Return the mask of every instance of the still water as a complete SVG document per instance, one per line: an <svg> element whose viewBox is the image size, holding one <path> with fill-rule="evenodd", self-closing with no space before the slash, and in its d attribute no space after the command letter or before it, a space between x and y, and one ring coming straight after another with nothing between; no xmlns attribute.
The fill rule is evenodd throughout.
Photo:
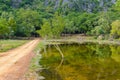
<svg viewBox="0 0 120 80"><path fill-rule="evenodd" d="M110 45L89 44L79 44L73 43L75 44L61 44L56 47L57 46L51 45L50 45L46 47L46 51L42 51L42 58L40 61L40 65L42 65L44 69L37 73L45 77L45 80L120 80L120 46ZM63 53L64 57L63 59L61 58L61 54L59 53Z"/></svg>

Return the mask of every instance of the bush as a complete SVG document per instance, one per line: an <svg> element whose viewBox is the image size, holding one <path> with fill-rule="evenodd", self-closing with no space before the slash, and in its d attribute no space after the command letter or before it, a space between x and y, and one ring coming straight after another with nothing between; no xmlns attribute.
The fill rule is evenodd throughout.
<svg viewBox="0 0 120 80"><path fill-rule="evenodd" d="M120 20L115 20L117 21L112 22L111 27L112 25L111 34L113 37L114 38L119 38L120 36Z"/></svg>

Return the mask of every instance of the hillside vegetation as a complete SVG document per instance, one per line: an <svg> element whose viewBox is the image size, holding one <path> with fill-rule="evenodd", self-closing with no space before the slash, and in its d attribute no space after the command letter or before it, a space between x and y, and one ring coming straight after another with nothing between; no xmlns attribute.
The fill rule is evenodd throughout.
<svg viewBox="0 0 120 80"><path fill-rule="evenodd" d="M109 38L119 38L120 36L120 8L119 3L120 5L120 0L1 0L0 3L0 38L5 38L22 37L41 36L45 38L56 38L60 37L61 34L81 34L97 36L101 35L106 37Z"/></svg>

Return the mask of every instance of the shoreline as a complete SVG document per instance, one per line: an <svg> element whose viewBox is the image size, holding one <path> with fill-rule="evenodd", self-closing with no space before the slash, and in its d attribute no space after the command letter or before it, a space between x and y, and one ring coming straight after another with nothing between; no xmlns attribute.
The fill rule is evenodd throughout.
<svg viewBox="0 0 120 80"><path fill-rule="evenodd" d="M50 45L57 44L62 44L69 43L67 44L74 43L82 44L87 43L93 43L102 44L100 45L104 44L109 45L113 45L120 46L120 42L118 39L117 41L115 40L112 41L108 40L103 40L91 39L87 40L89 39L78 39L74 38L72 39L56 39L42 40L40 42L36 48L36 50L34 50L35 55L32 60L31 62L31 66L30 64L29 69L25 76L25 78L29 79L30 78L32 77L30 76L35 76L31 78L34 78L36 80L39 78L41 80L45 79L44 78L43 76L39 76L36 74L36 70L37 72L39 70L39 66L41 70L41 65L38 64L38 60L39 60L41 56L37 54L41 53L38 51L42 49L43 49L45 45L49 45L50 43Z"/></svg>
<svg viewBox="0 0 120 80"><path fill-rule="evenodd" d="M55 44L68 43L77 43L81 44L88 43L94 43L101 44L112 45L116 45L120 46L120 40L116 40L118 41L114 40L110 41L111 40L104 40L90 39L91 40L85 39L81 39L83 40L77 39L49 39L51 40L46 40L47 44Z"/></svg>

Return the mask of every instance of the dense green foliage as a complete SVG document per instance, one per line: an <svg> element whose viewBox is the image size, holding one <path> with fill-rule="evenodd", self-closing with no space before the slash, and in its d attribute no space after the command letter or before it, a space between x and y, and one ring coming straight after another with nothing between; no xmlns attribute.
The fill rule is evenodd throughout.
<svg viewBox="0 0 120 80"><path fill-rule="evenodd" d="M62 34L72 34L79 33L89 35L96 35L94 36L104 35L117 36L117 38L119 38L119 34L114 34L118 32L115 30L114 29L118 26L114 25L114 24L116 20L120 20L120 13L119 15L120 8L119 4L120 2L119 0L115 1L117 0L4 0L0 1L0 38L12 38L17 36L18 37L24 37L37 36L39 35L46 38L56 38L60 36Z"/></svg>
<svg viewBox="0 0 120 80"><path fill-rule="evenodd" d="M48 38L55 38L60 37L60 35L64 29L65 25L64 18L63 17L58 15L58 13L56 13L51 20L46 20L44 21L42 27L41 26L41 30L36 31L43 37Z"/></svg>
<svg viewBox="0 0 120 80"><path fill-rule="evenodd" d="M112 23L112 27L111 34L115 36L116 37L120 36L120 20L117 20Z"/></svg>

